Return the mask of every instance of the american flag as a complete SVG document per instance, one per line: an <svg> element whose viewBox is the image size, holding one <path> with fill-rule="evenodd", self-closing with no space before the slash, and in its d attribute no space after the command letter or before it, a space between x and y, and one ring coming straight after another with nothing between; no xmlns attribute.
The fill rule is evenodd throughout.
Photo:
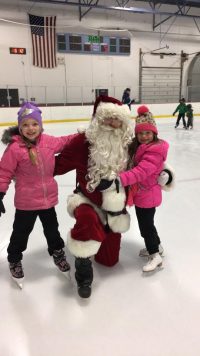
<svg viewBox="0 0 200 356"><path fill-rule="evenodd" d="M53 68L57 65L56 62L56 16L51 16L45 17L37 16L29 14L29 21L31 28L32 43L33 51L33 65L38 67L47 68Z"/></svg>

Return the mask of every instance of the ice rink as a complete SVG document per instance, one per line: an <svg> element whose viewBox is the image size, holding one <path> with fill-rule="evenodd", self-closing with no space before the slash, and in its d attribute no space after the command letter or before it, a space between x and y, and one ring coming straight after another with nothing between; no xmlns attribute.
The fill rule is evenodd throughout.
<svg viewBox="0 0 200 356"><path fill-rule="evenodd" d="M175 118L157 120L160 138L166 139L170 144L168 162L176 171L176 187L172 192L163 192L163 204L157 210L155 221L165 252L163 268L153 273L145 274L141 272L145 259L138 256L139 250L144 247L137 225L134 208L130 209L132 220L130 232L124 234L121 246L120 261L115 267L109 268L93 263L94 277L92 296L86 300L80 298L77 293L74 277L74 258L67 252L72 268L72 281L68 281L57 270L47 252L47 248L40 221L38 219L29 240L28 248L24 255L23 263L25 275L24 289L20 290L10 278L6 256L6 250L11 232L14 215L13 196L14 188L12 183L4 199L6 213L0 218L0 283L1 287L0 306L0 356L200 356L200 338L199 334L200 320L200 164L200 119L194 118L194 130L186 131L181 127L175 130ZM56 208L62 237L66 240L67 231L73 226L73 219L69 217L66 211L66 198L75 188L75 174L73 172L57 178L59 186L59 204ZM57 136L75 132L80 123L51 124L45 125L45 132ZM1 142L0 157L5 147ZM5 128L0 127L0 136Z"/></svg>

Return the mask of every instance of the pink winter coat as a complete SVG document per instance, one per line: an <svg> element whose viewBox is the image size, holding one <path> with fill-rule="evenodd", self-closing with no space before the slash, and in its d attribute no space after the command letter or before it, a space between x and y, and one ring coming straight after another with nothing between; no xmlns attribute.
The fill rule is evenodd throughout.
<svg viewBox="0 0 200 356"><path fill-rule="evenodd" d="M137 188L132 199L135 206L142 208L148 208L160 206L162 199L161 186L157 183L158 177L163 168L163 164L166 159L169 146L167 142L163 140L159 140L158 142L154 142L149 144L141 144L138 148L136 153L134 157L134 167L128 171L120 173L120 178L122 186L130 186L136 184Z"/></svg>
<svg viewBox="0 0 200 356"><path fill-rule="evenodd" d="M74 135L68 136L56 137L44 134L41 134L35 147L37 154L38 164L34 165L31 161L29 155L28 150L20 136L13 136L12 141L8 146L3 155L0 162L0 192L6 192L12 179L14 179L15 185L15 207L20 210L37 210L48 209L54 206L58 203L58 190L57 183L53 176L54 173L55 159L54 155L62 151L66 143L70 141L70 137Z"/></svg>

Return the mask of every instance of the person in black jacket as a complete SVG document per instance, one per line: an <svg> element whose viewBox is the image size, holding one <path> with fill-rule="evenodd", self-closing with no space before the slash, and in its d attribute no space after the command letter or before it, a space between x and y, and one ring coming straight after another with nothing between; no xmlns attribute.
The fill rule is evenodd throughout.
<svg viewBox="0 0 200 356"><path fill-rule="evenodd" d="M122 103L125 104L127 104L128 105L130 110L131 110L131 104L134 103L135 100L131 100L130 95L131 90L130 88L126 88L123 93L122 99Z"/></svg>
<svg viewBox="0 0 200 356"><path fill-rule="evenodd" d="M186 115L188 119L187 122L187 129L193 129L193 109L191 104L188 104L187 106L187 110Z"/></svg>

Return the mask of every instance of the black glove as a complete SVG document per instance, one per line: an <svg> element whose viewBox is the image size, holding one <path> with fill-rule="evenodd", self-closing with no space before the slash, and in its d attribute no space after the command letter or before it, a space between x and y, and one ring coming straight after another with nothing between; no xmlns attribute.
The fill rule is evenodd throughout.
<svg viewBox="0 0 200 356"><path fill-rule="evenodd" d="M164 169L163 171L167 173L169 175L168 182L167 180L166 185L168 185L172 182L173 178L171 171L168 169Z"/></svg>
<svg viewBox="0 0 200 356"><path fill-rule="evenodd" d="M97 191L103 191L107 189L112 185L113 181L114 180L110 180L110 181L106 179L101 179L100 183L96 188Z"/></svg>
<svg viewBox="0 0 200 356"><path fill-rule="evenodd" d="M5 194L6 193L0 192L0 217L1 215L1 214L6 212L5 209L3 202L4 201L2 201Z"/></svg>
<svg viewBox="0 0 200 356"><path fill-rule="evenodd" d="M111 187L111 186L114 182L116 187L117 193L119 193L119 188L120 184L118 179L113 180L101 179L100 183L96 188L97 191L104 191Z"/></svg>

